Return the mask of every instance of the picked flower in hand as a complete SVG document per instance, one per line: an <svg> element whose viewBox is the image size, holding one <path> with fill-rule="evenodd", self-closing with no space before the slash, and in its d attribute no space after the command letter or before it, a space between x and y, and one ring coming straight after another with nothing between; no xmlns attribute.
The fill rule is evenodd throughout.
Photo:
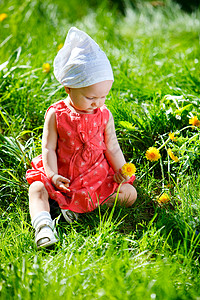
<svg viewBox="0 0 200 300"><path fill-rule="evenodd" d="M136 173L136 168L134 164L132 163L126 163L126 165L125 163L121 169L122 173L122 174L130 177Z"/></svg>

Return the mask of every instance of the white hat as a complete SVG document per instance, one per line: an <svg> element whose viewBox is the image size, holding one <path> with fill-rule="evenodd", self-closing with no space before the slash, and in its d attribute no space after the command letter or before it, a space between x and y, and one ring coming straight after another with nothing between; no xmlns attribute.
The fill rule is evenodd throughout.
<svg viewBox="0 0 200 300"><path fill-rule="evenodd" d="M107 80L114 80L112 69L109 61L106 55L100 48L96 42L88 35L84 32L72 26L69 31L66 38L64 45L59 51L54 60L54 74L57 80L63 85L67 87L76 88L86 87L94 84L100 82Z"/></svg>

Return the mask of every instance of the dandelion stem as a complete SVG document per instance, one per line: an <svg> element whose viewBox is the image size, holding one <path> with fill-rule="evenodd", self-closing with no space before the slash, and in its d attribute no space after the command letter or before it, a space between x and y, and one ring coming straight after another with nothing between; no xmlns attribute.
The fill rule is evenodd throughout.
<svg viewBox="0 0 200 300"><path fill-rule="evenodd" d="M168 180L170 183L170 162L169 155L167 155L168 161ZM166 152L167 150L166 144L168 143L164 143L165 148ZM160 138L163 140L163 137Z"/></svg>
<svg viewBox="0 0 200 300"><path fill-rule="evenodd" d="M195 135L194 135L190 138L184 143L182 145L180 148L181 150L185 145L185 144L189 143L191 141L197 136L200 134L198 133Z"/></svg>
<svg viewBox="0 0 200 300"><path fill-rule="evenodd" d="M150 169L149 167L149 163L148 161L148 166L147 171L137 180L141 180L147 173L153 169L158 162L156 162Z"/></svg>
<svg viewBox="0 0 200 300"><path fill-rule="evenodd" d="M164 182L165 178L164 177L164 171L163 167L162 158L160 158L160 163L162 178L162 187L164 190Z"/></svg>
<svg viewBox="0 0 200 300"><path fill-rule="evenodd" d="M42 70L41 66L40 68L37 68L26 73L21 75L20 78L26 77L27 76L37 71Z"/></svg>
<svg viewBox="0 0 200 300"><path fill-rule="evenodd" d="M160 150L164 147L166 146L166 145L170 140L170 138L169 138L157 149ZM161 137L162 139L162 136Z"/></svg>
<svg viewBox="0 0 200 300"><path fill-rule="evenodd" d="M178 133L179 133L185 130L186 129L194 127L191 125L189 125L179 130Z"/></svg>

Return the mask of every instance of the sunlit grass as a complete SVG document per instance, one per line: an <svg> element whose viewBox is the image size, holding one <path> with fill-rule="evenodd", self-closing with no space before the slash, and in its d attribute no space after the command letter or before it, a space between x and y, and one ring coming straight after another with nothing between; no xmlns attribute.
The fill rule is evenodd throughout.
<svg viewBox="0 0 200 300"><path fill-rule="evenodd" d="M0 190L0 299L41 299L45 297L54 299L198 299L200 292L199 277L200 233L200 196L199 155L200 151L199 134L199 76L200 72L199 55L199 32L200 28L199 11L187 14L171 1L164 1L165 5L154 7L147 1L137 1L136 10L128 7L124 17L118 13L116 9L108 9L107 3L102 3L94 10L87 3L80 10L79 1L68 1L68 6L63 0L55 1L17 1L1 1L1 12L7 15L0 23L1 38L0 44ZM66 97L64 89L60 87L53 74L53 60L60 44L64 42L66 34L71 26L76 26L90 34L107 54L113 67L115 82L106 102L114 117L119 141L127 160L135 165L137 170L135 183L138 193L138 199L132 208L115 207L113 210L102 207L89 214L82 215L77 223L68 226L60 217L57 228L61 242L53 249L37 251L34 244L34 231L31 225L28 209L28 185L25 179L25 173L30 164L31 159L41 153L41 138L45 112L50 104ZM144 154L151 147L159 149L161 157L156 161L149 161ZM168 154L169 147L174 156ZM171 157L178 157L178 161L174 161Z"/></svg>

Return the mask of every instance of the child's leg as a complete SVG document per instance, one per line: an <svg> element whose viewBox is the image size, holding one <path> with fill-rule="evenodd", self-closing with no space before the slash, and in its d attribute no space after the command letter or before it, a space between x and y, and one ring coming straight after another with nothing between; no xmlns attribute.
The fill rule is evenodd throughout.
<svg viewBox="0 0 200 300"><path fill-rule="evenodd" d="M118 199L117 197L117 202L123 206L128 207L132 206L136 200L137 198L137 192L135 188L131 185L127 183L123 184L122 184L119 190ZM112 197L110 197L106 203L108 207L112 207L114 202L115 202L117 194L117 193L118 192L114 193Z"/></svg>
<svg viewBox="0 0 200 300"><path fill-rule="evenodd" d="M32 224L36 231L35 237L35 241L37 245L37 247L46 247L51 245L57 242L58 241L53 231L54 230L53 226L53 222L51 216L49 212L50 210L48 198L49 200L49 198L48 194L43 184L44 183L37 181L39 182L36 182L32 183L29 189L29 206L32 223Z"/></svg>
<svg viewBox="0 0 200 300"><path fill-rule="evenodd" d="M46 189L45 188L43 183L39 181L36 181L31 184L29 188L29 207L31 218L32 220L35 216L35 215L42 211L45 211L50 212L50 208L48 198L49 200L49 196Z"/></svg>

